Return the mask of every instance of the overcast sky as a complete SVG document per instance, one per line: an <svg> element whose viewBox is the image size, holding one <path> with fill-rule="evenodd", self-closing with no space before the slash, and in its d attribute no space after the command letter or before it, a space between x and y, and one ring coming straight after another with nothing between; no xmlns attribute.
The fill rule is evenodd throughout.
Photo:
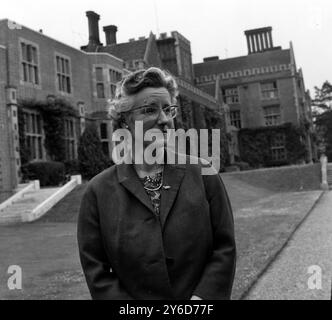
<svg viewBox="0 0 332 320"><path fill-rule="evenodd" d="M246 40L244 34L244 30L268 26L272 26L274 45L289 49L289 41L293 42L297 65L302 68L306 86L314 96L313 86L321 86L326 79L332 82L332 0L191 0L57 0L53 1L45 0L1 0L0 19L7 18L35 30L43 29L44 34L77 48L88 43L88 26L85 12L91 9L102 16L99 22L101 42L105 43L102 27L111 24L118 25L117 42L126 42L130 38L137 38L141 36L148 36L151 31L156 34L163 32L178 31L191 41L193 63L201 62L204 57L217 55L221 58L241 56L247 54Z"/></svg>

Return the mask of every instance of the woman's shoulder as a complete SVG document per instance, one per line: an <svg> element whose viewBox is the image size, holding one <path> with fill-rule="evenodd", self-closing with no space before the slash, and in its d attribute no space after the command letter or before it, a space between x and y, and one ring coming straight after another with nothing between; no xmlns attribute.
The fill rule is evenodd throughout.
<svg viewBox="0 0 332 320"><path fill-rule="evenodd" d="M90 189L97 190L95 189L103 188L108 184L112 184L117 183L118 179L117 180L116 165L112 165L101 172L95 176L88 182L87 187Z"/></svg>

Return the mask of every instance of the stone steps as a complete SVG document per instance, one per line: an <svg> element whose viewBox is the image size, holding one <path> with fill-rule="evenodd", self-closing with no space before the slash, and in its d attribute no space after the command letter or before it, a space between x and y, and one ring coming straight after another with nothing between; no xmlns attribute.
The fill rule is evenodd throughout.
<svg viewBox="0 0 332 320"><path fill-rule="evenodd" d="M24 194L22 198L14 201L12 205L6 208L0 212L0 225L7 225L12 224L19 223L24 221L24 217L34 210L36 207L47 199L58 190L61 188L44 188L46 189L41 189L33 191L29 191Z"/></svg>

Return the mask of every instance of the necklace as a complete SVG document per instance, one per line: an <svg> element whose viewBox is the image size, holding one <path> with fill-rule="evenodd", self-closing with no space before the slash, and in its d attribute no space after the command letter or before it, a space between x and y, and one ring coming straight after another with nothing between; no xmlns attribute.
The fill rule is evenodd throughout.
<svg viewBox="0 0 332 320"><path fill-rule="evenodd" d="M144 185L144 189L148 191L156 191L160 189L162 187L163 183L163 171L164 167L160 173L161 173L161 180L159 184L159 185L154 188L150 188ZM152 179L151 177L147 177L148 182L149 180L153 180ZM158 172L157 175L159 174Z"/></svg>

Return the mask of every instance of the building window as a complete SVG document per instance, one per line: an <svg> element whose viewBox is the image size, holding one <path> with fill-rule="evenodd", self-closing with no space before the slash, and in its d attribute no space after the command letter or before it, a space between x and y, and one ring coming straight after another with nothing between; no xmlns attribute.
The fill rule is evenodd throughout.
<svg viewBox="0 0 332 320"><path fill-rule="evenodd" d="M110 81L111 83L115 83L119 82L122 78L122 73L114 70L112 69L110 69L109 72L110 77Z"/></svg>
<svg viewBox="0 0 332 320"><path fill-rule="evenodd" d="M116 85L112 84L110 86L110 93L112 100L115 96L116 92Z"/></svg>
<svg viewBox="0 0 332 320"><path fill-rule="evenodd" d="M240 111L230 111L230 121L231 125L239 129L241 129L241 116Z"/></svg>
<svg viewBox="0 0 332 320"><path fill-rule="evenodd" d="M24 114L24 124L25 142L27 150L29 154L29 161L36 160L41 160L44 158L43 153L43 147L42 143L43 143L42 121L41 117L38 113L30 111L24 111L23 116Z"/></svg>
<svg viewBox="0 0 332 320"><path fill-rule="evenodd" d="M101 123L100 126L100 136L102 144L102 149L104 153L108 158L109 155L109 149L108 132L108 128L107 123Z"/></svg>
<svg viewBox="0 0 332 320"><path fill-rule="evenodd" d="M112 100L115 96L116 90L116 86L117 82L121 81L122 77L122 73L112 69L110 69L109 72L110 91L110 97Z"/></svg>
<svg viewBox="0 0 332 320"><path fill-rule="evenodd" d="M265 124L266 126L270 126L279 125L281 121L281 119L280 106L276 105L278 106L270 106L264 107L264 114Z"/></svg>
<svg viewBox="0 0 332 320"><path fill-rule="evenodd" d="M64 128L65 144L66 156L66 160L71 160L76 159L76 155L75 138L75 124L74 119L70 119L68 118L63 121L65 121Z"/></svg>
<svg viewBox="0 0 332 320"><path fill-rule="evenodd" d="M21 42L20 44L21 48L21 56L22 60L21 64L22 70L22 80L25 82L32 83L37 85L40 83L39 78L38 56L38 51L37 47L31 44L29 44L25 42Z"/></svg>
<svg viewBox="0 0 332 320"><path fill-rule="evenodd" d="M231 88L227 88L223 89L223 93L224 103L229 104L234 104L239 103L239 98L238 89L237 87L233 87Z"/></svg>
<svg viewBox="0 0 332 320"><path fill-rule="evenodd" d="M278 82L275 81L271 82L261 83L261 95L263 100L267 100L274 99L278 98L278 92L277 83Z"/></svg>
<svg viewBox="0 0 332 320"><path fill-rule="evenodd" d="M284 134L277 134L272 137L271 146L271 152L272 160L275 161L279 161L286 160L286 153L285 142L285 138Z"/></svg>
<svg viewBox="0 0 332 320"><path fill-rule="evenodd" d="M104 85L103 83L97 83L97 98L105 98L105 94Z"/></svg>
<svg viewBox="0 0 332 320"><path fill-rule="evenodd" d="M96 80L97 98L105 98L105 88L104 83L103 68L101 67L96 67L95 70Z"/></svg>
<svg viewBox="0 0 332 320"><path fill-rule="evenodd" d="M65 58L57 55L56 58L56 67L57 81L57 85L58 89L60 92L71 93L71 85L70 66L70 62L68 58Z"/></svg>

